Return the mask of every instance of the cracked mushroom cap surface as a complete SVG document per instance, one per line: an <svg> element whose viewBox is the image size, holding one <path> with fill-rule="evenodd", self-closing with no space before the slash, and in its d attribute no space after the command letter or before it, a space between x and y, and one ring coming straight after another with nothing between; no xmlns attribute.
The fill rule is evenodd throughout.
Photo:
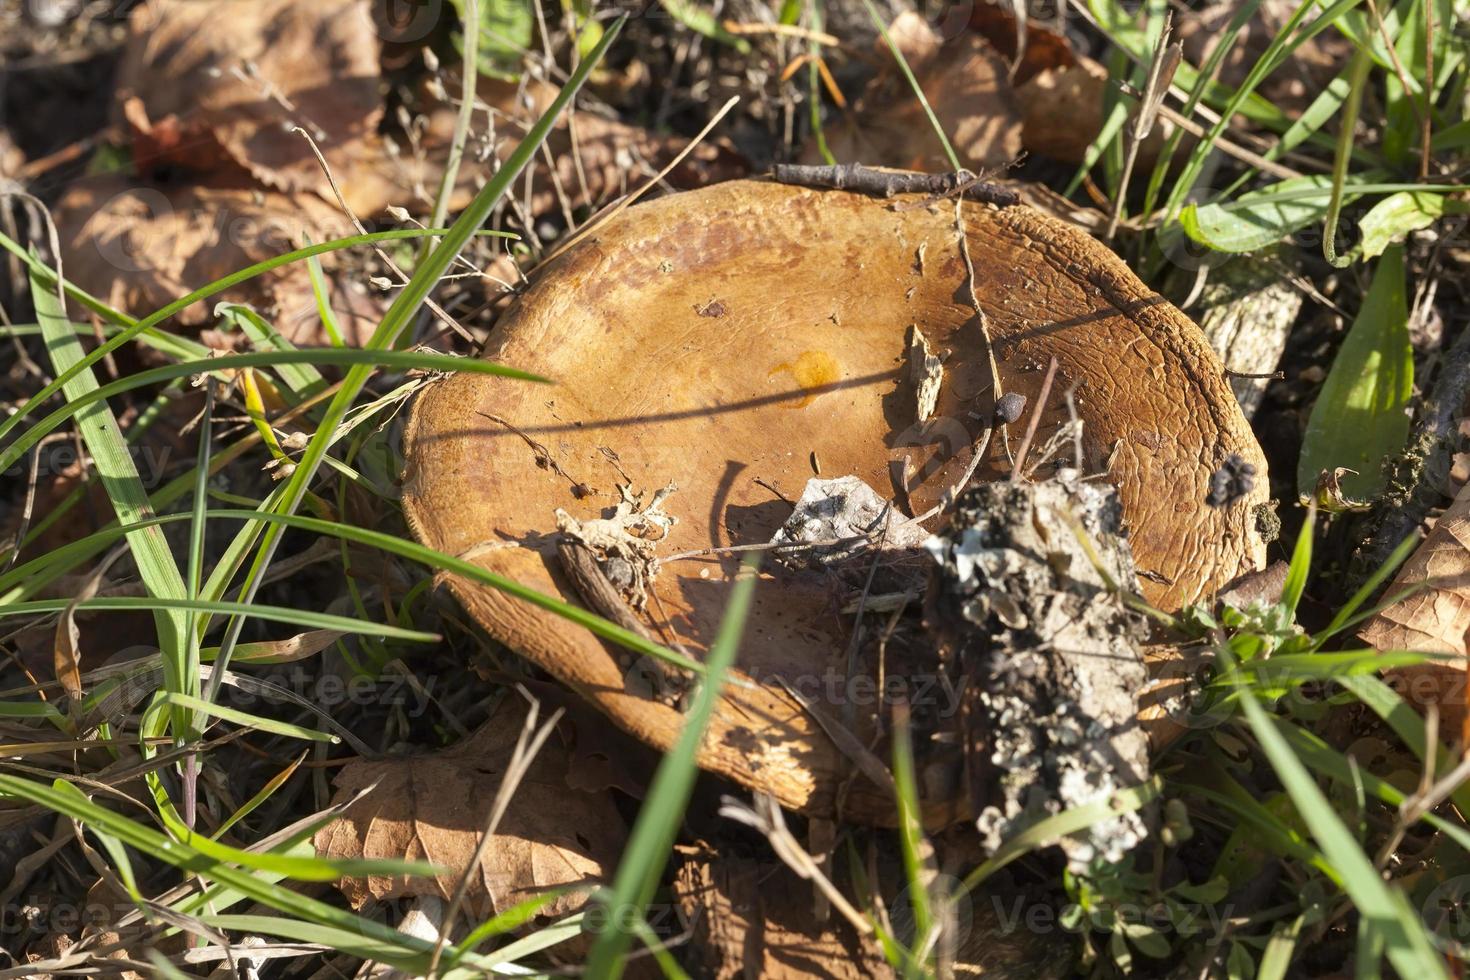
<svg viewBox="0 0 1470 980"><path fill-rule="evenodd" d="M1117 485L1144 596L1167 610L1202 599L1266 558L1254 511L1268 499L1264 457L1205 338L1188 318L1141 283L1114 253L1082 232L1023 206L961 205L980 318L975 315L953 200L932 205L758 181L736 181L633 206L542 267L496 327L489 358L552 378L553 387L464 374L437 381L419 396L406 429L404 502L412 529L425 543L577 605L583 603L556 560L557 509L583 520L606 516L620 502L620 484L649 496L672 481L678 488L661 506L676 518L659 555L769 542L810 478L856 475L912 515L930 508L958 480L994 410L987 333L1004 391L1024 394L1030 413L1051 357L1059 367L1028 462L1042 460L1050 437L1073 411L1082 422L1081 469ZM765 562L740 651L736 681L728 685L702 750L699 764L804 812L829 814L850 766L804 702L835 718L863 692L832 683L845 675L850 623L824 574ZM629 684L616 652L582 627L492 588L451 576L450 588L488 633L582 693L628 731L660 749L673 743L684 716ZM725 552L663 563L643 615L653 633L699 657L714 639L741 554ZM933 416L921 423L906 353L910 326L917 325L943 365ZM1224 506L1208 506L1213 476L1233 455L1257 469L1254 484ZM1006 475L1026 417L994 437L976 480ZM886 821L892 799L860 787L844 795L843 817ZM1069 438L1058 440L1036 478L1074 459Z"/></svg>

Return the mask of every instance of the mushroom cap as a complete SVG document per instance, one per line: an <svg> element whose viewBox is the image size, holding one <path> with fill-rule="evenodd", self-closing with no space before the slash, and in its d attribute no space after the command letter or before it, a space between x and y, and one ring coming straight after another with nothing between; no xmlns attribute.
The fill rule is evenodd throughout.
<svg viewBox="0 0 1470 980"><path fill-rule="evenodd" d="M470 375L446 377L420 394L406 428L404 502L410 525L426 544L580 605L556 558L557 508L581 520L602 516L619 501L620 483L646 493L676 482L663 508L678 518L658 554L766 542L786 519L817 463L824 477L854 475L919 514L957 482L994 408L987 343L972 304L954 201L920 204L760 181L735 181L630 208L544 266L498 324L489 357L554 379L554 388ZM1265 560L1253 510L1267 499L1264 458L1202 333L1185 315L1143 285L1116 255L1087 235L1030 208L961 205L974 281L1004 390L1026 394L1030 412L1051 357L1059 366L1030 460L1072 409L1083 423L1082 468L1117 484L1145 597L1166 609L1197 601ZM871 686L843 683L850 624L822 571L795 571L766 561L742 644L735 681L727 686L699 757L701 765L803 812L830 814L851 767L801 701L836 719L848 703L867 711L878 698ZM582 627L494 589L450 576L450 588L487 632L591 699L622 727L659 749L673 744L684 716L628 685L615 651ZM664 563L653 584L647 617L697 657L713 641L740 555L725 553ZM919 423L905 355L907 330L916 323L945 365L934 417ZM1233 454L1256 467L1256 485L1224 507L1206 506L1212 474ZM888 822L894 805L874 787L858 785L843 796L843 817ZM992 446L975 479L1005 474L1022 432L1016 424ZM892 464L907 458L908 493L895 491ZM943 822L945 803L933 800L929 819Z"/></svg>

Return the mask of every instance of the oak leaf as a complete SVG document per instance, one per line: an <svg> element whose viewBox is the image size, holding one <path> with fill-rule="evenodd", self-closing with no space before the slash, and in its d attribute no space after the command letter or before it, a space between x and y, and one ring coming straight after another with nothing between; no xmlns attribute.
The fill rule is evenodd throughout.
<svg viewBox="0 0 1470 980"><path fill-rule="evenodd" d="M369 901L428 894L450 899L477 846L526 715L522 707L506 705L488 722L461 743L429 756L349 763L336 779L336 803L375 787L314 837L318 854L332 858L401 858L438 864L446 871L434 879L400 876L342 880L338 886L355 909ZM579 792L567 786L568 751L553 738L544 746L518 787L477 868L472 869L465 906L476 917L491 916L553 887L597 884L614 870L627 830L609 795ZM582 907L585 892L571 892L554 899L541 910L550 917Z"/></svg>

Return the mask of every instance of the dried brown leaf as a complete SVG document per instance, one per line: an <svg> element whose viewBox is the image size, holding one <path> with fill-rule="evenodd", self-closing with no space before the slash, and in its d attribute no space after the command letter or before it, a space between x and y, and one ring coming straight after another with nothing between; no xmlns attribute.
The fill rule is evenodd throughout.
<svg viewBox="0 0 1470 980"><path fill-rule="evenodd" d="M315 836L317 854L333 858L400 858L433 862L448 870L436 879L378 876L340 881L339 887L355 909L368 900L427 894L450 899L478 843L526 715L523 708L505 704L491 720L457 746L428 756L348 764L336 779L336 803L376 784L375 788ZM567 752L553 740L543 747L517 790L467 889L466 906L477 917L498 913L551 887L599 882L615 868L627 831L609 795L581 793L567 786ZM573 911L585 902L585 894L573 893L554 899L543 911L552 916Z"/></svg>
<svg viewBox="0 0 1470 980"><path fill-rule="evenodd" d="M377 155L371 144L382 111L379 70L380 41L374 26L370 0L203 0L155 0L136 9L129 22L129 38L119 71L119 86L131 125L146 137L138 146L141 166L171 164L208 172L217 170L221 153L268 187L283 191L312 191L330 197L328 185L305 140L291 129L299 125L314 136L345 189L352 189L351 171L360 158Z"/></svg>
<svg viewBox="0 0 1470 980"><path fill-rule="evenodd" d="M931 50L919 28L906 25L906 19L923 19L909 12L896 19L891 31L914 72L919 85L964 166L973 170L1001 168L1015 160L1021 149L1021 113L1010 84L1005 63L979 34L966 33ZM942 145L910 86L897 70L886 70L871 82L857 110L840 124L826 128L827 145L838 161L929 171L952 169ZM807 161L818 162L815 146L808 146ZM880 54L891 62L892 56L884 45Z"/></svg>
<svg viewBox="0 0 1470 980"><path fill-rule="evenodd" d="M1041 21L1028 20L1024 34L1025 46L1018 65L1016 62L1016 17L1013 11L1004 5L992 3L977 3L971 12L969 26L987 39L997 53L1013 66L1013 79L1016 84L1023 84L1041 71L1076 64L1076 58L1069 40Z"/></svg>
<svg viewBox="0 0 1470 980"><path fill-rule="evenodd" d="M1388 599L1415 588L1415 592L1376 614L1359 632L1360 639L1382 652L1409 650L1451 654L1463 657L1467 651L1467 633L1470 629L1470 490L1463 490L1400 571L1385 594ZM1440 728L1457 734L1466 715L1464 664L1429 662L1394 670L1406 699L1419 708L1438 703L1443 721Z"/></svg>
<svg viewBox="0 0 1470 980"><path fill-rule="evenodd" d="M116 308L140 317L205 284L293 248L351 234L351 224L334 207L313 195L260 192L237 188L177 186L131 182L113 177L75 182L62 197L56 213L67 278ZM247 303L272 316L280 332L297 345L324 342L307 266L299 261L183 310L177 319L187 326L209 322L215 302L221 299ZM371 333L382 298L365 284L344 275L333 278L331 299L349 343L356 343ZM324 269L331 271L338 261L330 254L321 257Z"/></svg>
<svg viewBox="0 0 1470 980"><path fill-rule="evenodd" d="M1102 65L1086 57L1078 57L1074 63L1044 69L1016 88L1015 95L1023 116L1023 142L1027 150L1069 163L1080 163L1100 132L1104 118L1104 100L1108 83L1108 72ZM1159 120L1140 144L1137 167L1146 169L1152 166L1174 126L1168 120Z"/></svg>

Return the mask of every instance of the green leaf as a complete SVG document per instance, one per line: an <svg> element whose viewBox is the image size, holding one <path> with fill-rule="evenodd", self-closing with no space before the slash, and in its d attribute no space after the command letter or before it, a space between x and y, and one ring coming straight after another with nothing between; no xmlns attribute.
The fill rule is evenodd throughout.
<svg viewBox="0 0 1470 980"><path fill-rule="evenodd" d="M1399 241L1410 232L1428 227L1447 213L1462 213L1468 208L1465 202L1453 201L1445 194L1429 192L1401 192L1387 197L1377 203L1359 222L1364 258L1373 258L1383 254L1390 245Z"/></svg>
<svg viewBox="0 0 1470 980"><path fill-rule="evenodd" d="M1330 198L1331 178L1325 174L1285 180L1260 190L1247 193L1228 203L1190 204L1179 215L1179 224L1191 239L1214 250L1229 253L1247 253L1269 246L1305 226L1322 220L1327 210Z"/></svg>
<svg viewBox="0 0 1470 980"><path fill-rule="evenodd" d="M1168 957L1171 951L1169 942L1153 927L1140 923L1132 923L1124 922L1123 929L1129 941L1143 954L1155 959L1162 959Z"/></svg>
<svg viewBox="0 0 1470 980"><path fill-rule="evenodd" d="M1296 947L1298 936L1304 924L1304 916L1299 916L1288 923L1281 923L1273 931L1265 947L1257 974L1257 980L1285 980Z"/></svg>
<svg viewBox="0 0 1470 980"><path fill-rule="evenodd" d="M677 21L684 26L710 39L730 46L742 54L748 54L751 50L748 42L726 30L716 17L706 6L687 0L659 0L661 6Z"/></svg>
<svg viewBox="0 0 1470 980"><path fill-rule="evenodd" d="M1409 432L1408 408L1413 392L1413 353L1407 329L1408 308L1402 248L1392 247L1379 259L1368 294L1343 342L1312 411L1303 442L1297 476L1298 494L1313 495L1320 475L1343 467L1355 472L1343 474L1339 483L1345 496L1361 500L1372 499L1387 482L1381 465L1384 458L1401 450Z"/></svg>
<svg viewBox="0 0 1470 980"><path fill-rule="evenodd" d="M1253 980L1256 974L1255 962L1248 949L1242 944L1238 942L1231 942L1226 967L1229 980Z"/></svg>
<svg viewBox="0 0 1470 980"><path fill-rule="evenodd" d="M477 68L480 73L504 79L513 79L519 77L523 57L534 39L535 15L530 0L478 0L479 23ZM451 0L463 24L467 23L467 0ZM464 38L456 35L455 44L463 54Z"/></svg>

